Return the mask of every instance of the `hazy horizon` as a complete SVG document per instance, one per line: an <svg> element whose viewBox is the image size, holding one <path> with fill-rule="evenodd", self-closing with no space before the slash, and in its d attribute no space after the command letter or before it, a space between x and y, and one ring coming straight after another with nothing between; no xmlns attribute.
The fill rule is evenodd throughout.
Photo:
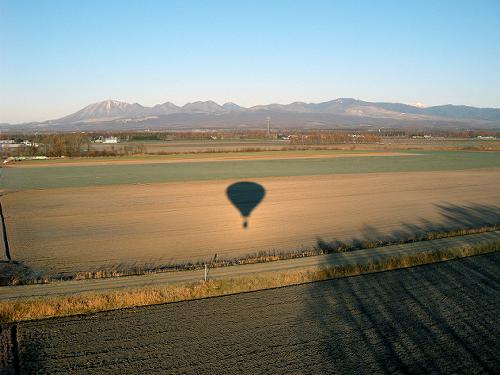
<svg viewBox="0 0 500 375"><path fill-rule="evenodd" d="M136 3L86 1L71 3L3 0L0 4L0 83L0 122L14 123L55 119L77 111L89 104L109 99L151 106L169 101L181 106L188 102L212 100L218 103L233 102L245 107L269 103L322 102L343 97L358 98L365 101L433 105L451 104L500 108L500 3L487 0L477 4L462 1L403 3L387 0L382 4L360 1L350 4L316 1L305 3L286 1L243 3L216 1L211 3L174 1L170 2L148 1Z"/></svg>

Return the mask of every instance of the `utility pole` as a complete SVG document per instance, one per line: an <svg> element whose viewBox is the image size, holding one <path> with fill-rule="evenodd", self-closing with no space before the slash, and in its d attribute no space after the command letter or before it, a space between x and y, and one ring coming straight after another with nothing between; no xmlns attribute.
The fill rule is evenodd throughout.
<svg viewBox="0 0 500 375"><path fill-rule="evenodd" d="M266 117L267 123L267 136L269 139L270 135L270 123L271 117L269 116Z"/></svg>

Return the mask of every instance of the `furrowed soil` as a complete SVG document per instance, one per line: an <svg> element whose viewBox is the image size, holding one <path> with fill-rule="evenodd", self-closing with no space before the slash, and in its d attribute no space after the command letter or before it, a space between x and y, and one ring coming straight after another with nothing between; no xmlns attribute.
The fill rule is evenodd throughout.
<svg viewBox="0 0 500 375"><path fill-rule="evenodd" d="M141 373L344 373L499 373L500 326L500 253L486 255L407 269L216 298L131 309L81 316L20 323L16 326L2 326L2 353L3 363L11 365L4 372L65 374L69 373L102 374ZM11 332L16 333L13 343Z"/></svg>
<svg viewBox="0 0 500 375"><path fill-rule="evenodd" d="M250 216L248 229L243 229L241 216L224 195L227 186L238 180L220 180L137 185L128 185L19 191L2 196L11 256L33 270L51 274L66 272L109 270L138 266L164 265L194 261L210 261L216 253L219 258L233 258L260 251L288 251L319 246L338 240L346 241L391 239L396 240L423 233L498 224L500 220L499 169L476 169L478 170L426 172L305 176L253 179L266 189L266 197Z"/></svg>

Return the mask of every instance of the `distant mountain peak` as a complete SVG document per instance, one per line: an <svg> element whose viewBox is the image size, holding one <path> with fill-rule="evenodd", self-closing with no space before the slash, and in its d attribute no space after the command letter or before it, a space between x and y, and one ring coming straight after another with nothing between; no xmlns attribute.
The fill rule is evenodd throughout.
<svg viewBox="0 0 500 375"><path fill-rule="evenodd" d="M154 107L162 107L160 106L169 107L173 107L180 108L173 103L168 101L167 102L163 102L165 103L155 105Z"/></svg>
<svg viewBox="0 0 500 375"><path fill-rule="evenodd" d="M237 104L232 102L227 102L222 105L222 106L224 109L232 111L235 110L239 110L243 108Z"/></svg>
<svg viewBox="0 0 500 375"><path fill-rule="evenodd" d="M291 118L305 116L314 119L305 121L318 121L317 119L336 118L339 123L359 122L361 118L368 119L376 119L377 126L381 125L383 121L424 121L433 122L446 120L451 121L487 121L500 123L500 108L480 108L457 105L447 105L426 107L419 103L411 105L401 103L379 102L368 102L352 98L338 98L333 100L319 103L307 103L298 101L288 104L279 104L257 105L250 108L242 107L235 103L228 102L221 105L211 100L190 102L180 107L170 102L156 105L152 107L146 107L136 103L132 104L118 100L110 99L91 104L72 114L57 120L50 121L51 124L63 124L90 123L140 119L153 117L175 115L183 115L185 120L187 115L212 116L220 118L224 115L233 116L274 116L280 113Z"/></svg>
<svg viewBox="0 0 500 375"><path fill-rule="evenodd" d="M215 102L210 100L206 101L198 101L190 103L188 103L182 107L181 107L184 112L191 113L215 113L224 111L224 108Z"/></svg>

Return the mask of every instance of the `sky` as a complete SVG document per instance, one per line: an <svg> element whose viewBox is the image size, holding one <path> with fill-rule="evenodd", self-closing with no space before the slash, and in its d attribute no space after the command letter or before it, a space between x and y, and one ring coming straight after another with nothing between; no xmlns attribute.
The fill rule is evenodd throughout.
<svg viewBox="0 0 500 375"><path fill-rule="evenodd" d="M221 104L230 101L246 106L271 103L320 102L342 97L351 97L369 101L385 101L423 104L427 106L452 103L486 107L500 107L500 0L479 1L316 1L312 0L194 1L111 0L103 1L0 0L0 122L12 123L55 119L76 111L89 104L108 99L136 102L149 106L169 101L179 105L198 100L213 100Z"/></svg>

